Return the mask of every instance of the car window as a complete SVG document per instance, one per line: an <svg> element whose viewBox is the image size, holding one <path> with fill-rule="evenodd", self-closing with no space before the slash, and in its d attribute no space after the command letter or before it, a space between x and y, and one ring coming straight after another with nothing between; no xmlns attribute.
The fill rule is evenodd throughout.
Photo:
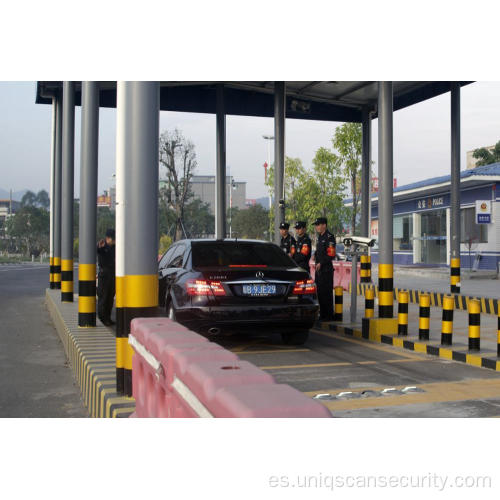
<svg viewBox="0 0 500 500"><path fill-rule="evenodd" d="M168 267L173 268L178 268L182 267L183 263L183 258L186 248L184 245L177 245L175 251L172 256L171 260L168 266Z"/></svg>
<svg viewBox="0 0 500 500"><path fill-rule="evenodd" d="M194 268L207 267L284 267L289 268L296 267L296 264L276 245L269 243L220 241L216 242L200 242L192 244L192 263Z"/></svg>
<svg viewBox="0 0 500 500"><path fill-rule="evenodd" d="M165 253L161 259L159 263L159 268L165 268L173 255L174 251L175 253L176 246L171 246Z"/></svg>

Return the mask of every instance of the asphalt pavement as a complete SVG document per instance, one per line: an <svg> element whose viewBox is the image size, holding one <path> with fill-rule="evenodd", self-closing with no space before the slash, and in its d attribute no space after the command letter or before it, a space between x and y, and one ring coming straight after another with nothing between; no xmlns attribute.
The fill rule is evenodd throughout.
<svg viewBox="0 0 500 500"><path fill-rule="evenodd" d="M49 280L48 264L26 263L27 264L0 265L0 358L2 369L0 380L0 417L88 417L87 413L67 362L62 345L44 304L44 296Z"/></svg>

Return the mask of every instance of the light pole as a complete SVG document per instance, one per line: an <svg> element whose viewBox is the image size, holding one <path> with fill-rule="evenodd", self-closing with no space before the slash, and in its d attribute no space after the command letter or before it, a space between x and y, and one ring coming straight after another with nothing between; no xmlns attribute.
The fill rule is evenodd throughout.
<svg viewBox="0 0 500 500"><path fill-rule="evenodd" d="M275 137L272 135L265 135L261 136L267 141L268 148L267 155L267 163L269 169L271 165L271 141L274 141ZM272 201L272 196L270 191L269 196L269 210L271 209ZM269 231L269 238L271 242L272 240L272 231ZM267 174L267 170L266 168L266 172Z"/></svg>

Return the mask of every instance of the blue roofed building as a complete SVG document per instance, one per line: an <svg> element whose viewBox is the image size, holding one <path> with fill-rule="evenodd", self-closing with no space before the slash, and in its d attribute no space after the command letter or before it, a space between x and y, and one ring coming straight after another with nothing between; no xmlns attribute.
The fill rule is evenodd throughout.
<svg viewBox="0 0 500 500"><path fill-rule="evenodd" d="M450 264L450 175L428 179L395 188L394 194L393 240L394 264L407 265L428 265L445 266ZM462 171L460 184L461 216L461 267L466 268L499 270L500 260L500 163L493 164ZM372 194L371 236L378 239L378 193ZM378 253L376 245L371 252L373 262L378 262ZM351 200L346 200L346 205L350 204Z"/></svg>

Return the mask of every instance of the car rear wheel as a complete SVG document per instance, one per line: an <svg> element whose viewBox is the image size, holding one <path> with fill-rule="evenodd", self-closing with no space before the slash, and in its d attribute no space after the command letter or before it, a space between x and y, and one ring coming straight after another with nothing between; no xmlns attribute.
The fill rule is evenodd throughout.
<svg viewBox="0 0 500 500"><path fill-rule="evenodd" d="M286 345L300 345L304 344L307 340L309 335L309 331L301 331L297 332L289 332L281 334L283 343Z"/></svg>
<svg viewBox="0 0 500 500"><path fill-rule="evenodd" d="M173 321L176 321L175 309L174 308L171 302L172 301L170 301L167 307L167 317Z"/></svg>

